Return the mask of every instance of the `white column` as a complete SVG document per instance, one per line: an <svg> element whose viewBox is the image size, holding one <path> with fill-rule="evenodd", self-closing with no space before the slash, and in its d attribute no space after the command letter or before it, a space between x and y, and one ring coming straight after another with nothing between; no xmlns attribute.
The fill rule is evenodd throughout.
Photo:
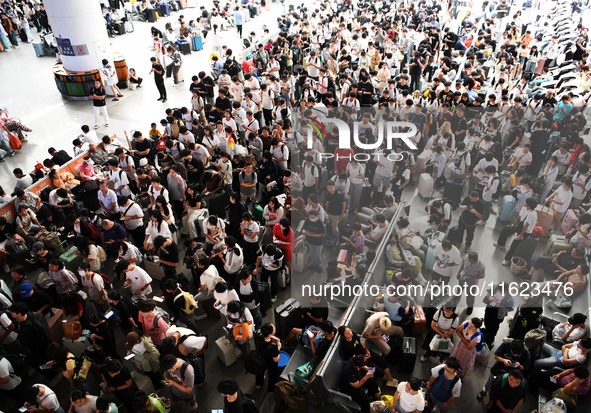
<svg viewBox="0 0 591 413"><path fill-rule="evenodd" d="M72 71L88 71L102 67L101 59L106 59L112 62L112 51L99 1L95 0L44 0L45 9L58 46L63 64L66 69Z"/></svg>

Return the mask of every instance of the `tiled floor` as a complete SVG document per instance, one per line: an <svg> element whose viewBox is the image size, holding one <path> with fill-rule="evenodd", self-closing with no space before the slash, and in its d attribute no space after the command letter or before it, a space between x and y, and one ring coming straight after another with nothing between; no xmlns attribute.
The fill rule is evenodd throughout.
<svg viewBox="0 0 591 413"><path fill-rule="evenodd" d="M80 132L81 124L93 124L91 102L63 100L55 86L51 69L55 58L36 58L31 45L24 44L19 48L8 53L0 54L0 104L34 130L29 135L29 141L17 155L0 164L0 184L10 193L14 184L12 169L18 167L30 171L35 162L44 160L49 145L71 151L71 142ZM147 131L151 122L156 122L163 117L165 107L179 107L189 105L188 83L191 76L209 66L209 42L205 42L205 50L183 57L184 83L174 87L171 80L166 81L169 99L165 105L155 101L158 96L154 83L147 74L150 69L151 39L149 32L151 24L134 22L135 32L111 39L114 51L120 52L125 56L128 66L134 67L145 80L144 87L135 91L123 90L124 97L118 102L108 101L108 108L111 119L110 127L98 130L103 134L115 134L125 142L123 132L138 129ZM254 377L244 374L241 362L225 369L215 358L214 350L212 345L207 358L208 385L199 390L200 412L206 412L223 404L214 386L220 378L228 375L236 377L247 392L253 392L262 404L262 394L254 392ZM477 228L473 250L478 252L487 269L488 274L494 274L507 281L515 280L508 269L499 265L502 259L501 252L491 245L498 235L494 228L495 220L493 215L486 226ZM488 377L488 369L479 365L464 385L462 397L455 403L449 412L480 411L475 395ZM272 10L245 24L244 32L261 31L263 24L273 26L282 6L275 3ZM211 321L203 321L198 325L208 332L211 344L221 334L221 330ZM232 29L222 34L223 43L236 50L242 46ZM413 197L411 219L424 214L424 201ZM430 363L422 364L418 363L413 374L426 379L429 375ZM317 282L316 275L302 273L300 281ZM197 10L189 9L181 12L189 20L197 15ZM534 406L532 398L520 411L530 411ZM502 338L507 332L507 324L504 323L497 337ZM280 293L279 302L291 295L289 290ZM67 387L63 382L58 391L62 394L67 393ZM484 311L478 307L473 315L482 316ZM159 20L157 26L163 29L165 20ZM404 198L410 199L413 193L407 193ZM173 14L169 21L176 19L178 14ZM0 406L8 401L0 399ZM334 251L325 251L329 256Z"/></svg>

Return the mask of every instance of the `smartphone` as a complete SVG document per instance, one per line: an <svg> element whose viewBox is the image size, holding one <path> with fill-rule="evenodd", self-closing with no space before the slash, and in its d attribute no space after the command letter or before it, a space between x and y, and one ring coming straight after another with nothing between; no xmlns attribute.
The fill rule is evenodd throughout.
<svg viewBox="0 0 591 413"><path fill-rule="evenodd" d="M372 374L375 372L375 368L374 367L370 367L369 369L368 367L368 372Z"/></svg>
<svg viewBox="0 0 591 413"><path fill-rule="evenodd" d="M557 383L557 379L553 377L551 377L549 378L550 382L555 384Z"/></svg>
<svg viewBox="0 0 591 413"><path fill-rule="evenodd" d="M166 380L162 380L160 381L162 385L166 386L170 386L170 385Z"/></svg>
<svg viewBox="0 0 591 413"><path fill-rule="evenodd" d="M130 354L124 357L125 360L130 360L135 357L135 354L133 353Z"/></svg>
<svg viewBox="0 0 591 413"><path fill-rule="evenodd" d="M20 413L21 412L26 412L28 411L27 407L23 407L25 406L21 407L18 409Z"/></svg>
<svg viewBox="0 0 591 413"><path fill-rule="evenodd" d="M307 332L308 337L313 338L314 336L314 334L310 331Z"/></svg>
<svg viewBox="0 0 591 413"><path fill-rule="evenodd" d="M104 319L108 319L113 316L114 313L113 310L111 310L107 312L104 317L106 318Z"/></svg>
<svg viewBox="0 0 591 413"><path fill-rule="evenodd" d="M53 368L53 366L49 365L40 365L39 368L41 370L49 370Z"/></svg>
<svg viewBox="0 0 591 413"><path fill-rule="evenodd" d="M383 338L385 342L388 342L389 340L389 336L384 334L385 335L382 335Z"/></svg>
<svg viewBox="0 0 591 413"><path fill-rule="evenodd" d="M218 310L222 310L220 309L224 306L220 303L214 306L214 308Z"/></svg>
<svg viewBox="0 0 591 413"><path fill-rule="evenodd" d="M164 301L161 297L157 296L152 297L153 300L157 302L162 302Z"/></svg>

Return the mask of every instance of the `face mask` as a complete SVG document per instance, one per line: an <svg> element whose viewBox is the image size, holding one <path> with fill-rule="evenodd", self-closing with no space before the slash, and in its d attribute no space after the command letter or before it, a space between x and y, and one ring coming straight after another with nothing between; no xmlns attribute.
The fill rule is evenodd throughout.
<svg viewBox="0 0 591 413"><path fill-rule="evenodd" d="M84 270L79 270L78 273L81 277L84 277L86 273Z"/></svg>
<svg viewBox="0 0 591 413"><path fill-rule="evenodd" d="M314 222L318 221L318 218L310 218L308 219L312 222Z"/></svg>

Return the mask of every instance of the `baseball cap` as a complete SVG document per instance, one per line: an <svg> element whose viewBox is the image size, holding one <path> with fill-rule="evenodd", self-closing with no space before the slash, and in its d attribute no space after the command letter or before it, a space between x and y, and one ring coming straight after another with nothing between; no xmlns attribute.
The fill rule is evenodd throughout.
<svg viewBox="0 0 591 413"><path fill-rule="evenodd" d="M21 283L20 290L21 298L27 298L31 296L33 288L31 284L29 283L23 283L22 285Z"/></svg>
<svg viewBox="0 0 591 413"><path fill-rule="evenodd" d="M146 166L148 163L148 162L147 158L141 158L139 162L139 166L142 167Z"/></svg>

